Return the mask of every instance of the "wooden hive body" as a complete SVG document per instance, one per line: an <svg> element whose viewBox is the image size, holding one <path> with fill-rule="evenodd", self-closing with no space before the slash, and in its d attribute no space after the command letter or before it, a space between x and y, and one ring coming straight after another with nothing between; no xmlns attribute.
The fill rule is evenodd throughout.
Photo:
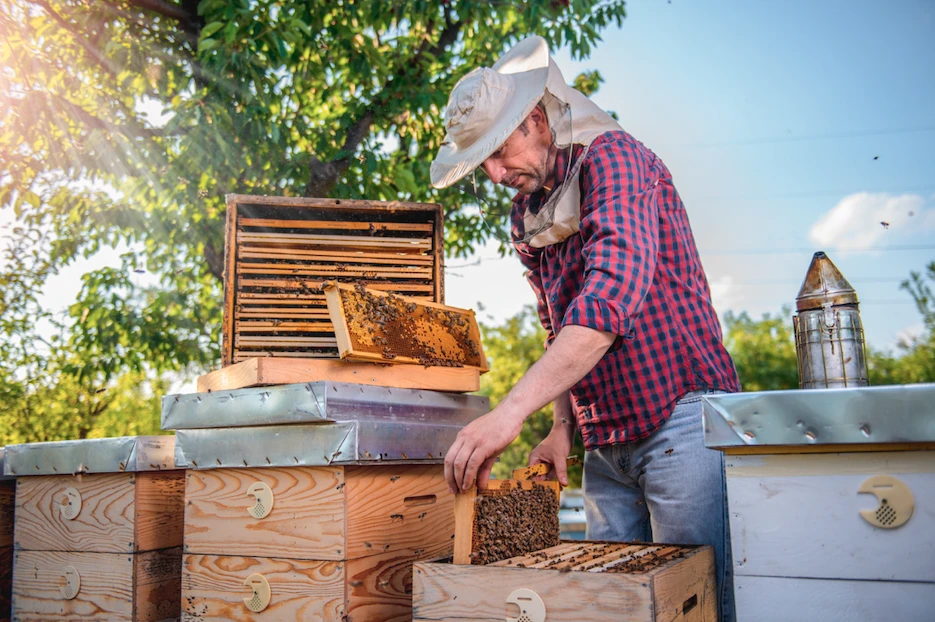
<svg viewBox="0 0 935 622"><path fill-rule="evenodd" d="M15 494L15 480L8 480L0 479L0 621L9 620L11 613L11 603L13 552L14 512Z"/></svg>
<svg viewBox="0 0 935 622"><path fill-rule="evenodd" d="M257 357L338 358L337 344L320 284L328 280L363 284L367 287L443 303L443 212L441 206L428 204L229 195L225 255L225 293L222 361L225 366Z"/></svg>
<svg viewBox="0 0 935 622"><path fill-rule="evenodd" d="M82 619L139 621L160 620L177 615L179 603L184 478L183 471L174 471L26 476L17 478L13 591L13 615L15 620L69 620ZM80 578L80 588L72 599L63 595L64 575L72 567ZM80 498L80 510L69 520L60 508L69 498L69 491L76 491Z"/></svg>
<svg viewBox="0 0 935 622"><path fill-rule="evenodd" d="M337 465L314 467L223 468L188 471L186 478L186 504L182 590L182 620L272 620L311 619L344 622L411 620L411 561L451 555L454 527L453 496L448 493L441 464L430 464L390 464L378 466ZM254 613L243 600L253 594L244 581L259 574L269 584L270 598L266 608ZM257 518L249 512L259 502L273 507L265 517ZM270 493L248 494L248 490L266 490Z"/></svg>
<svg viewBox="0 0 935 622"><path fill-rule="evenodd" d="M484 566L423 562L414 563L413 588L413 616L418 621L459 620L503 620L505 615L537 622L533 617L521 618L521 611L511 612L506 603L518 588L532 590L543 603L547 622L612 621L626 620L636 622L716 622L717 608L713 548L706 546L680 546L659 544L583 542L563 542L546 550Z"/></svg>

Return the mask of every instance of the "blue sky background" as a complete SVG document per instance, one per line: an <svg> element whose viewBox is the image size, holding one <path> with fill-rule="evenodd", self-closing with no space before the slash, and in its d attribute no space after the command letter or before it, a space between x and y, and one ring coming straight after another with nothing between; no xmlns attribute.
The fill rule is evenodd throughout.
<svg viewBox="0 0 935 622"><path fill-rule="evenodd" d="M825 250L858 291L864 324L871 346L890 349L901 335L921 329L921 317L899 282L935 259L935 1L903 0L888 2L829 0L814 2L631 0L623 27L608 29L588 60L573 63L566 49L553 53L568 82L583 69L598 69L606 80L594 98L604 108L616 111L624 128L656 152L666 163L686 204L719 312L746 310L756 317L792 304L814 251ZM498 321L534 301L515 257L498 259L492 247L480 251L481 262L450 260L447 283L449 304L474 307L483 302L488 317Z"/></svg>

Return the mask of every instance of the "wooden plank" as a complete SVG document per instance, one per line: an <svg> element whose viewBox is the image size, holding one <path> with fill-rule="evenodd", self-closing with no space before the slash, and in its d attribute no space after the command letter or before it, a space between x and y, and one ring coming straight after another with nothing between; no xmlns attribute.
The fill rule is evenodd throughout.
<svg viewBox="0 0 935 622"><path fill-rule="evenodd" d="M741 576L735 578L737 620L754 620L758 622L828 622L892 622L898 620L931 620L935 605L935 584L880 581L823 580L790 578Z"/></svg>
<svg viewBox="0 0 935 622"><path fill-rule="evenodd" d="M14 554L12 546L4 546L0 548L0 622L8 622L11 618L11 607L12 585Z"/></svg>
<svg viewBox="0 0 935 622"><path fill-rule="evenodd" d="M271 316L284 319L327 320L328 325L333 329L327 310L323 308L319 310L305 308L307 307L295 308L286 306L268 307L245 307L241 304L240 309L247 309L234 312L235 318L242 319L267 318ZM241 326L245 323L241 322Z"/></svg>
<svg viewBox="0 0 935 622"><path fill-rule="evenodd" d="M184 553L213 554L222 551L227 554L251 557L282 557L294 559L340 560L346 557L345 536L344 467L293 467L289 468L233 469L216 469L186 472ZM262 482L268 485L273 494L274 507L266 518L257 519L248 513L256 499L246 491L254 482Z"/></svg>
<svg viewBox="0 0 935 622"><path fill-rule="evenodd" d="M444 280L444 261L445 257L444 248L444 211L441 205L437 205L435 211L435 225L433 255L436 259L434 264L435 302L443 305L445 301Z"/></svg>
<svg viewBox="0 0 935 622"><path fill-rule="evenodd" d="M432 255L408 253L350 251L334 252L296 248L267 247L256 245L252 245L238 248L238 259L289 259L332 264L376 264L405 266L434 267L434 259Z"/></svg>
<svg viewBox="0 0 935 622"><path fill-rule="evenodd" d="M222 321L222 365L228 365L232 363L233 355L233 338L234 320L229 311L234 308L237 278L236 269L236 237L238 212L235 195L228 195L226 200L224 272L223 276L224 290L224 311Z"/></svg>
<svg viewBox="0 0 935 622"><path fill-rule="evenodd" d="M337 343L336 339L329 337L310 337L288 336L248 336L237 334L235 337L235 347L242 350L246 348L268 348L275 347L279 348L292 347L300 347L304 348L313 347L336 347Z"/></svg>
<svg viewBox="0 0 935 622"><path fill-rule="evenodd" d="M324 287L341 357L346 359L394 363L473 367L485 372L488 366L479 331L473 311L392 295L369 288L329 282Z"/></svg>
<svg viewBox="0 0 935 622"><path fill-rule="evenodd" d="M132 620L133 578L133 555L127 554L16 550L14 557L13 600L13 616L14 620L71 621L78 620L123 621ZM80 588L76 596L70 600L63 598L61 590L64 585L63 569L70 566L76 569L80 578Z"/></svg>
<svg viewBox="0 0 935 622"><path fill-rule="evenodd" d="M504 620L504 613L518 618L519 612L510 612L506 607L506 599L516 588L531 588L543 599L549 622L607 621L650 622L653 618L651 589L641 578L626 574L586 573L418 562L414 564L413 589L413 620Z"/></svg>
<svg viewBox="0 0 935 622"><path fill-rule="evenodd" d="M407 202L399 201L383 201L338 199L307 197L289 197L261 195L227 194L226 199L229 204L257 205L277 207L312 208L322 208L347 211L358 210L364 211L371 210L387 213L402 212L409 212L414 213L435 211L441 207L436 204Z"/></svg>
<svg viewBox="0 0 935 622"><path fill-rule="evenodd" d="M279 622L287 620L313 620L325 622L340 622L345 613L345 576L343 563L330 561L305 561L293 559L203 555L184 555L182 574L182 620L188 622L232 621L253 622ZM260 574L270 583L271 599L266 609L255 614L245 606L243 599L251 594L244 582L251 574Z"/></svg>
<svg viewBox="0 0 935 622"><path fill-rule="evenodd" d="M354 266L325 266L312 264L248 262L238 262L238 274L247 274L291 275L300 276L349 277L396 279L413 279L422 278L428 280L431 276L431 268L368 265Z"/></svg>
<svg viewBox="0 0 935 622"><path fill-rule="evenodd" d="M832 456L774 456L766 460L759 456L735 456L730 459L735 466L728 470L727 485L730 504L730 523L735 576L775 576L875 581L888 580L935 582L935 539L931 535L931 517L935 515L935 479L928 459L912 460L917 454L904 452L887 454L867 453ZM889 474L906 485L913 494L915 506L909 521L896 529L879 529L864 520L860 511L877 509L879 502L873 494L858 494L858 489L869 477L879 473ZM740 468L748 472L742 478L731 474Z"/></svg>
<svg viewBox="0 0 935 622"><path fill-rule="evenodd" d="M275 320L248 320L239 322L238 327L238 333L251 332L287 332L298 331L314 333L324 333L333 332L333 324L329 321L317 322L295 321L289 321L285 319L277 319Z"/></svg>
<svg viewBox="0 0 935 622"><path fill-rule="evenodd" d="M235 365L229 366L197 378L197 392L204 392L260 386L322 381L345 382L378 386L457 392L473 392L479 390L479 371L471 368L448 368L436 367L420 368L418 373L411 373L396 366L384 366L367 363L353 363L336 360L313 360L289 358L251 358Z"/></svg>
<svg viewBox="0 0 935 622"><path fill-rule="evenodd" d="M344 235L289 234L280 232L269 233L237 231L237 240L239 245L261 244L265 246L273 245L281 247L288 247L292 245L299 245L303 247L314 247L318 246L335 248L390 249L400 252L419 252L432 249L432 238L417 238L375 237Z"/></svg>
<svg viewBox="0 0 935 622"><path fill-rule="evenodd" d="M347 560L380 553L406 549L432 548L442 545L450 547L454 533L454 496L448 492L443 464L401 465L346 467Z"/></svg>
<svg viewBox="0 0 935 622"><path fill-rule="evenodd" d="M18 549L99 552L104 553L133 552L135 545L134 528L135 512L135 475L130 473L84 475L36 476L18 478L16 502L15 544ZM75 488L81 496L81 510L73 520L64 519L58 507L65 499L66 488Z"/></svg>
<svg viewBox="0 0 935 622"><path fill-rule="evenodd" d="M313 290L319 290L324 283L323 279L305 279L299 276L293 279L275 278L257 278L237 277L240 287L258 287L279 288L287 290L297 289L309 293ZM432 284L420 283L387 283L373 282L368 280L357 281L371 290L394 292L432 292L434 288ZM421 304L427 304L424 300Z"/></svg>
<svg viewBox="0 0 935 622"><path fill-rule="evenodd" d="M323 229L346 230L358 230L374 232L393 231L409 231L432 232L433 226L429 223L404 223L372 221L368 222L343 221L339 220L309 220L287 219L241 218L239 222L240 227L259 227L277 229L287 228L294 229Z"/></svg>
<svg viewBox="0 0 935 622"><path fill-rule="evenodd" d="M135 527L135 551L148 551L182 546L183 541L185 472L181 470L158 472L141 472L136 474Z"/></svg>
<svg viewBox="0 0 935 622"><path fill-rule="evenodd" d="M13 544L16 481L13 479L7 480L0 481L0 548L14 545Z"/></svg>
<svg viewBox="0 0 935 622"><path fill-rule="evenodd" d="M313 359L338 359L339 357L336 350L332 351L321 350L309 352L286 351L240 350L235 350L234 353L235 362L241 362L245 360L261 357L274 357L292 359L298 359L302 358Z"/></svg>
<svg viewBox="0 0 935 622"><path fill-rule="evenodd" d="M347 589L347 618L354 622L409 622L412 618L412 569L414 561L426 561L451 555L451 541L415 549L403 549L352 560L346 563Z"/></svg>
<svg viewBox="0 0 935 622"><path fill-rule="evenodd" d="M658 621L669 620L684 622L712 622L717 619L718 601L718 594L715 571L714 550L708 545L689 552L682 558L669 563L653 572L652 580L655 616ZM743 617L737 619L755 619Z"/></svg>
<svg viewBox="0 0 935 622"><path fill-rule="evenodd" d="M182 557L181 547L142 552L133 556L134 569L133 582L134 587L133 610L133 621L138 622L156 622L177 619L181 608L181 579Z"/></svg>

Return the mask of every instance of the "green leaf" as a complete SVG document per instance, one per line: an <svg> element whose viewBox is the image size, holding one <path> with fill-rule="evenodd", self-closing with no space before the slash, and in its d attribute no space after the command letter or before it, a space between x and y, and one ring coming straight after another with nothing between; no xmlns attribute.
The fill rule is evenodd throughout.
<svg viewBox="0 0 935 622"><path fill-rule="evenodd" d="M207 39L227 25L228 26L230 25L220 21L207 24L201 31L200 36L201 39Z"/></svg>

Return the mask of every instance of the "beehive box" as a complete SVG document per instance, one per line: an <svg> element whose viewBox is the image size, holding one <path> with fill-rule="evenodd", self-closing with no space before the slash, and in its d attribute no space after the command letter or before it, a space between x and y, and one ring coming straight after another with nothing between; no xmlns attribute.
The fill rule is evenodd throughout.
<svg viewBox="0 0 935 622"><path fill-rule="evenodd" d="M371 288L443 303L443 211L440 205L409 203L228 195L225 258L225 293L223 339L223 362L225 366L255 357L338 358L337 344L320 285L325 280L363 284Z"/></svg>
<svg viewBox="0 0 935 622"><path fill-rule="evenodd" d="M177 618L179 608L184 476L173 464L173 437L125 437L8 446L4 472L16 476L12 612L15 620L65 620L84 619L142 621Z"/></svg>
<svg viewBox="0 0 935 622"><path fill-rule="evenodd" d="M0 622L10 619L11 611L11 600L13 553L14 504L15 494L15 479L3 475L4 448L0 447Z"/></svg>
<svg viewBox="0 0 935 622"><path fill-rule="evenodd" d="M779 391L705 397L706 444L725 452L737 616L739 620L799 621L842 620L878 621L931 619L935 606L935 542L931 536L935 523L935 431L931 424L935 415L935 384L847 389Z"/></svg>
<svg viewBox="0 0 935 622"><path fill-rule="evenodd" d="M531 554L481 566L430 562L414 564L413 587L413 620L503 620L504 616L525 622L578 622L582 620L647 622L696 621L715 622L717 618L716 588L713 549L708 546L681 546L660 544L589 542L576 541L563 543Z"/></svg>
<svg viewBox="0 0 935 622"><path fill-rule="evenodd" d="M176 464L187 468L182 603L184 620L275 620L298 619L367 621L411 619L411 561L452 554L454 526L453 498L444 479L443 453L463 425L490 409L486 397L321 382L218 393L167 396L163 403L163 427L177 429Z"/></svg>

